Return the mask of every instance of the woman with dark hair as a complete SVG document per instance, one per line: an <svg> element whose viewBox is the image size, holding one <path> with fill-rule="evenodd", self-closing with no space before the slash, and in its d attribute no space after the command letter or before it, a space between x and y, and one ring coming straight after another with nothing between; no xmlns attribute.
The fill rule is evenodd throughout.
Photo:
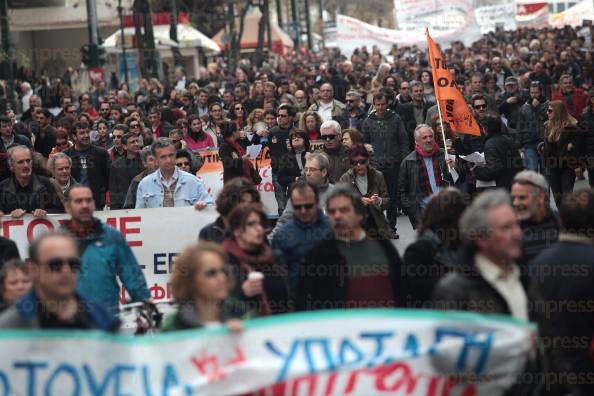
<svg viewBox="0 0 594 396"><path fill-rule="evenodd" d="M248 114L245 108L242 103L238 102L233 104L232 111L229 112L229 119L234 122L238 131L242 130L247 126L247 122Z"/></svg>
<svg viewBox="0 0 594 396"><path fill-rule="evenodd" d="M110 136L109 126L108 121L100 119L95 123L96 130L91 131L91 139L92 143L107 150L108 150L113 146L113 142Z"/></svg>
<svg viewBox="0 0 594 396"><path fill-rule="evenodd" d="M184 137L187 136L189 129L189 123L187 119L178 119L175 123L174 128L177 130L181 131L183 134L182 138L186 138Z"/></svg>
<svg viewBox="0 0 594 396"><path fill-rule="evenodd" d="M458 221L468 203L464 195L458 190L454 188L444 188L432 197L424 211L417 229L418 239L407 248L404 255L404 261L405 269L403 273L405 277L403 285L406 285L407 305L411 308L428 308L427 304L432 300L432 293L435 286L441 277L456 267L459 261L458 248L461 243L460 233L458 227Z"/></svg>
<svg viewBox="0 0 594 396"><path fill-rule="evenodd" d="M363 145L364 143L363 135L359 131L355 129L347 128L342 131L342 144L350 150L351 147L358 144Z"/></svg>
<svg viewBox="0 0 594 396"><path fill-rule="evenodd" d="M282 155L278 165L278 179L280 184L283 188L283 192L286 194L290 185L303 175L305 163L306 155L309 152L310 144L308 136L303 130L295 129L289 133L289 142L290 148L289 152Z"/></svg>
<svg viewBox="0 0 594 396"><path fill-rule="evenodd" d="M249 155L246 152L246 146L242 145L240 132L237 128L235 123L231 122L221 122L220 127L224 142L220 145L219 154L220 159L223 164L223 181L224 183L236 177L244 177L257 185L260 181L258 173L251 163Z"/></svg>
<svg viewBox="0 0 594 396"><path fill-rule="evenodd" d="M562 101L551 101L548 106L547 113L548 120L544 123L544 141L539 146L544 159L544 164L547 171L548 180L552 190L556 205L559 207L561 202L562 196L573 191L575 180L575 170L579 165L578 161L582 150L584 149L585 134L579 132L577 120L569 114L565 105Z"/></svg>
<svg viewBox="0 0 594 396"><path fill-rule="evenodd" d="M242 328L240 319L245 317L244 305L230 296L234 285L233 279L230 275L230 270L226 263L228 258L226 252L220 245L208 242L199 242L189 246L176 258L170 283L172 292L178 307L176 312L165 317L161 326L161 331L165 332L188 329L203 328L215 328L225 324L233 331L238 331Z"/></svg>
<svg viewBox="0 0 594 396"><path fill-rule="evenodd" d="M267 222L267 218L260 205L248 204L241 204L231 211L228 221L230 237L224 240L222 245L229 255L229 261L232 273L237 282L232 295L240 300L252 310L261 315L267 315L288 311L288 288L286 280L286 270L280 254L275 254L267 243L265 231Z"/></svg>
<svg viewBox="0 0 594 396"><path fill-rule="evenodd" d="M197 115L194 114L189 117L188 118L189 129L187 134L184 139L187 149L194 151L211 147L215 147L214 143L210 135L205 132L202 128L203 124L201 118Z"/></svg>
<svg viewBox="0 0 594 396"><path fill-rule="evenodd" d="M384 212L388 208L390 201L386 183L383 174L370 165L369 161L370 155L366 148L360 144L356 144L351 147L349 154L352 168L342 175L339 181L351 185L361 196L361 201L367 209L367 216L364 227L369 235L377 239L386 239L394 237L387 222Z"/></svg>
<svg viewBox="0 0 594 396"><path fill-rule="evenodd" d="M219 215L215 221L205 226L199 233L199 240L211 241L213 242L222 243L225 238L229 237L228 232L228 219L229 215L234 208L240 204L254 204L261 205L261 197L255 185L243 177L239 177L231 180L226 183L216 199L216 209Z"/></svg>
<svg viewBox="0 0 594 396"><path fill-rule="evenodd" d="M434 89L433 79L432 74L430 70L422 70L419 74L418 80L422 82L424 90L424 97L427 102L435 103L436 99Z"/></svg>
<svg viewBox="0 0 594 396"><path fill-rule="evenodd" d="M306 132L310 141L320 139L320 129L322 122L322 120L318 113L313 111L305 111L301 116L299 122L299 128Z"/></svg>

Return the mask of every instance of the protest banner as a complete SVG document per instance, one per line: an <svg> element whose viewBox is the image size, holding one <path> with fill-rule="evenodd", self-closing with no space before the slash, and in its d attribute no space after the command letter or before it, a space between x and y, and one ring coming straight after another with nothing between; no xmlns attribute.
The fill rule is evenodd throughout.
<svg viewBox="0 0 594 396"><path fill-rule="evenodd" d="M439 108L443 122L447 122L453 132L458 133L480 136L480 131L479 126L471 112L456 84L452 75L448 69L446 63L445 58L427 31L426 34L428 47L429 59L432 71L436 99L439 103Z"/></svg>
<svg viewBox="0 0 594 396"><path fill-rule="evenodd" d="M496 31L497 24L503 24L506 30L513 30L517 29L515 15L516 10L513 2L500 4L478 7L474 11L476 20L482 34Z"/></svg>
<svg viewBox="0 0 594 396"><path fill-rule="evenodd" d="M542 28L548 26L548 3L541 0L516 0L516 17L517 27L524 28Z"/></svg>
<svg viewBox="0 0 594 396"><path fill-rule="evenodd" d="M533 325L507 317L456 312L375 309L362 309L288 314L245 321L243 331L233 335L222 327L140 337L73 331L0 331L0 346L3 358L0 362L0 395L194 395L310 396L355 395L471 396L503 394L520 375L533 348L535 329Z"/></svg>
<svg viewBox="0 0 594 396"><path fill-rule="evenodd" d="M199 232L202 228L216 219L217 213L214 207L210 206L199 212L192 207L101 211L96 211L94 216L104 222L120 231L132 249L139 263L142 267L151 295L155 301L169 300L171 296L168 283L174 258L190 243L197 241ZM22 258L28 257L28 250L29 242L42 233L58 228L62 221L68 219L69 215L49 215L44 218L35 218L29 214L20 219L13 219L8 216L2 217L0 231L2 236L12 239L17 245Z"/></svg>
<svg viewBox="0 0 594 396"><path fill-rule="evenodd" d="M590 0L584 0L560 13L554 14L549 17L549 23L552 27L559 28L566 26L570 26L574 27L582 25L584 20L594 20L594 3Z"/></svg>

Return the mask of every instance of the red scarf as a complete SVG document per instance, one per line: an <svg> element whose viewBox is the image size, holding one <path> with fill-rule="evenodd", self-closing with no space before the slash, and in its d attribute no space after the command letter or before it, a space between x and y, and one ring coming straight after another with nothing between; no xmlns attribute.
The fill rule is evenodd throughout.
<svg viewBox="0 0 594 396"><path fill-rule="evenodd" d="M437 143L435 143L432 152L427 152L417 143L415 146L415 151L417 154L420 164L420 177L421 187L425 195L426 196L430 196L433 192L429 178L427 167L426 169L424 158L431 158L435 180L436 185L439 186L442 184L441 171L439 164L438 155L440 153L440 149Z"/></svg>
<svg viewBox="0 0 594 396"><path fill-rule="evenodd" d="M237 155L241 158L246 154L245 150L237 141L232 138L225 138L225 140L232 148ZM242 164L243 176L249 180L253 180L252 179L250 171L251 167L251 163L249 159L243 159Z"/></svg>
<svg viewBox="0 0 594 396"><path fill-rule="evenodd" d="M256 255L252 255L241 248L235 240L225 239L222 245L225 250L231 255L237 258L240 264L242 271L246 274L259 270L259 267L263 264L271 265L273 262L273 258L272 249L265 244L260 254ZM265 289L260 296L261 307L260 308L260 314L265 315L269 315L272 313ZM242 282L242 280L238 280L238 281Z"/></svg>

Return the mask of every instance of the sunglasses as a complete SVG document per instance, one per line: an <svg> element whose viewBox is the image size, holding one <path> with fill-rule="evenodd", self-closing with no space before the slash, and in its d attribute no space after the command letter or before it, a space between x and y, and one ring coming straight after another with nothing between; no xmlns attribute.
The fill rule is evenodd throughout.
<svg viewBox="0 0 594 396"><path fill-rule="evenodd" d="M299 211L304 209L306 210L310 210L314 208L315 204L311 203L307 203L309 204L303 204L293 205L294 210Z"/></svg>
<svg viewBox="0 0 594 396"><path fill-rule="evenodd" d="M328 141L334 140L338 135L336 134L326 134L321 136L322 139Z"/></svg>
<svg viewBox="0 0 594 396"><path fill-rule="evenodd" d="M214 278L218 275L221 274L227 276L229 275L229 272L227 268L211 268L204 272L204 275L208 278Z"/></svg>
<svg viewBox="0 0 594 396"><path fill-rule="evenodd" d="M113 135L112 138L115 139L121 139L122 137L122 135Z"/></svg>
<svg viewBox="0 0 594 396"><path fill-rule="evenodd" d="M353 103L356 101L354 100L348 100L347 98L346 103Z"/></svg>
<svg viewBox="0 0 594 396"><path fill-rule="evenodd" d="M130 128L138 128L141 126L138 124L130 124Z"/></svg>
<svg viewBox="0 0 594 396"><path fill-rule="evenodd" d="M241 107L236 107L238 108L233 109L237 111L238 110L243 110L243 108Z"/></svg>
<svg viewBox="0 0 594 396"><path fill-rule="evenodd" d="M476 105L475 104L474 109L479 110L483 110L487 109L487 105L485 104L481 105Z"/></svg>
<svg viewBox="0 0 594 396"><path fill-rule="evenodd" d="M187 162L180 162L175 165L179 166L189 166L190 164L190 163L186 161Z"/></svg>
<svg viewBox="0 0 594 396"><path fill-rule="evenodd" d="M364 159L360 160L352 160L350 161L352 166L361 165L365 165L367 163L367 159Z"/></svg>
<svg viewBox="0 0 594 396"><path fill-rule="evenodd" d="M71 270L74 272L78 272L81 267L81 262L79 258L73 257L66 258L62 258L57 257L47 261L48 268L49 266L50 271L55 272L59 272L65 264L69 265Z"/></svg>

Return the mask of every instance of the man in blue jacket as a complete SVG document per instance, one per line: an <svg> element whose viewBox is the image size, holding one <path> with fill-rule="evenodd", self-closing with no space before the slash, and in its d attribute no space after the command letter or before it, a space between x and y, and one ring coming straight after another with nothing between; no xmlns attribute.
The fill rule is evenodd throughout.
<svg viewBox="0 0 594 396"><path fill-rule="evenodd" d="M316 186L304 180L300 180L291 185L289 194L294 212L292 218L280 228L271 241L273 249L280 250L287 261L290 291L292 295L295 295L299 277L299 270L301 262L319 241L324 239L331 231L330 222L319 207L319 194Z"/></svg>
<svg viewBox="0 0 594 396"><path fill-rule="evenodd" d="M29 250L34 287L15 304L0 315L0 329L97 329L107 331L116 331L118 327L118 322L115 317L99 305L82 294L76 292L77 275L81 265L75 239L67 235L55 232L44 235L31 243Z"/></svg>
<svg viewBox="0 0 594 396"><path fill-rule="evenodd" d="M144 275L133 253L120 232L97 219L93 217L95 206L92 193L88 187L78 185L73 187L66 193L65 202L66 211L70 214L71 220L65 221L63 227L72 233L79 242L79 250L81 254L81 266L77 284L77 290L115 312L117 311L120 292L118 277L134 302L138 302L149 299L149 292Z"/></svg>

